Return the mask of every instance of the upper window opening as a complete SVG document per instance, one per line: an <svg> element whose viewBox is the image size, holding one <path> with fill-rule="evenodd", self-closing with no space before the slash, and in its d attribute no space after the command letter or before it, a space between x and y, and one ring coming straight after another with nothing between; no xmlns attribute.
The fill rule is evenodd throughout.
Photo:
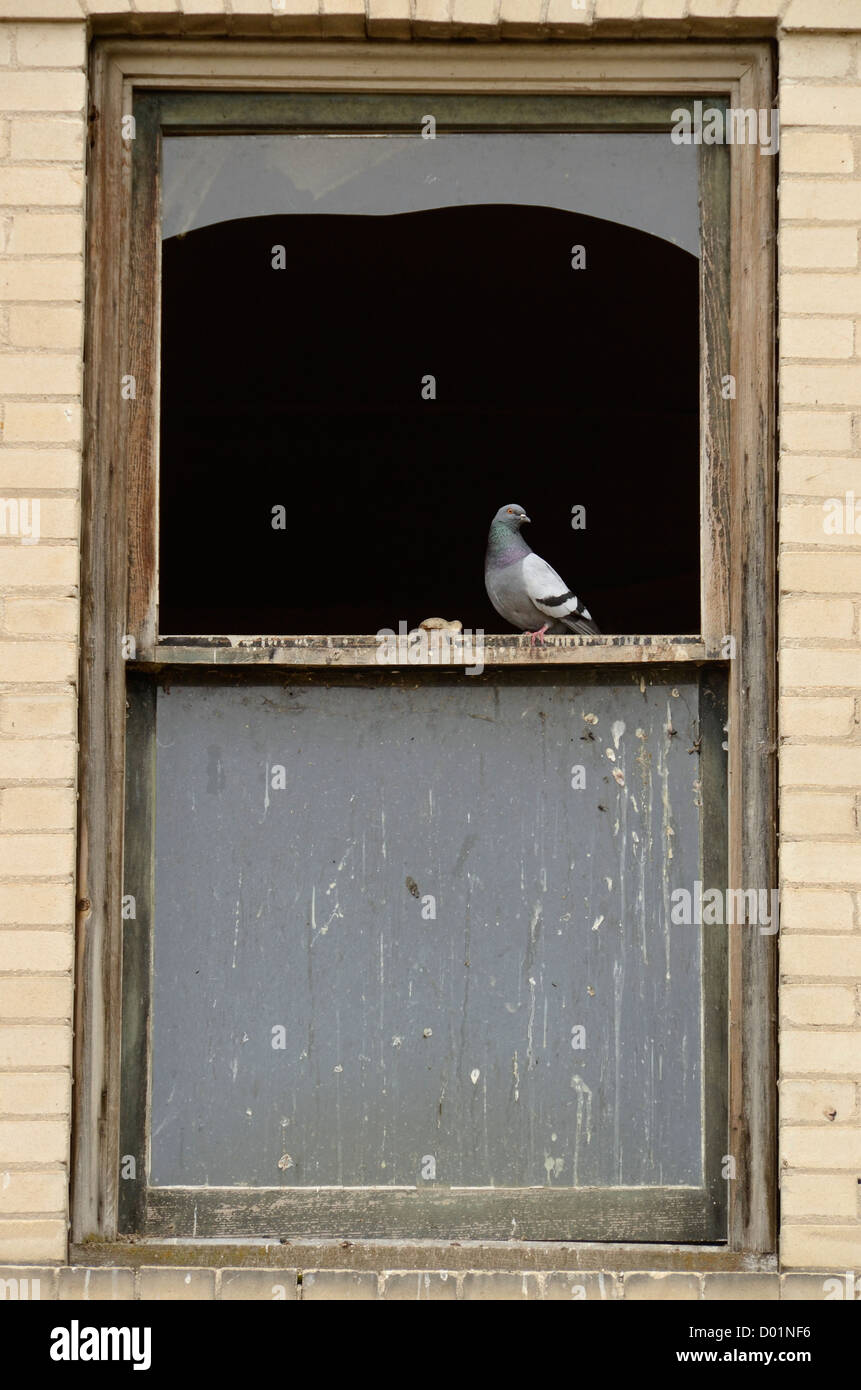
<svg viewBox="0 0 861 1390"><path fill-rule="evenodd" d="M163 143L163 212L159 594L161 634L362 634L437 614L492 633L505 628L483 591L483 553L489 522L501 503L516 498L533 518L528 540L582 597L604 633L696 633L700 631L699 250L697 151L672 144L666 133L438 133L427 139L401 134L166 136Z"/></svg>

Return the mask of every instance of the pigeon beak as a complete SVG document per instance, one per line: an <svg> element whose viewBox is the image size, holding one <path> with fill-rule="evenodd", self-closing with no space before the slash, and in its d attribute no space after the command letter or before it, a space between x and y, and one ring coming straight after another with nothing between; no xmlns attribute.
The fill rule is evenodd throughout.
<svg viewBox="0 0 861 1390"><path fill-rule="evenodd" d="M531 520L525 513L521 513L519 517L520 520L525 523L529 523Z"/></svg>

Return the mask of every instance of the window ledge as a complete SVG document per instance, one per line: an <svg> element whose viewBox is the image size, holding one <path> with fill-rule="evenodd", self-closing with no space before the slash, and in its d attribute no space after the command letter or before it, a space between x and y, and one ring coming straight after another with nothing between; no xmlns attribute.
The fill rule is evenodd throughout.
<svg viewBox="0 0 861 1390"><path fill-rule="evenodd" d="M218 666L357 667L448 666L533 666L537 665L699 662L722 659L720 651L712 649L699 637L655 635L547 636L543 643L530 644L529 634L487 635L468 631L464 633L429 633L395 636L388 640L388 651L380 638L373 634L313 636L164 636L153 646L142 646L131 664L146 667L195 665Z"/></svg>

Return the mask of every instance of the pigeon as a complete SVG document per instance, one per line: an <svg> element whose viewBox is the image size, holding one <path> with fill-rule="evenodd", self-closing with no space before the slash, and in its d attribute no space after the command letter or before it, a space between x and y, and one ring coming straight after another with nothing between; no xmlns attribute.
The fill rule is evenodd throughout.
<svg viewBox="0 0 861 1390"><path fill-rule="evenodd" d="M545 633L560 634L571 632L581 634L598 634L599 630L588 611L549 564L533 552L521 535L521 526L531 520L520 505L510 504L500 508L491 522L485 561L485 584L492 606L507 622L530 635L530 645L534 645L536 637L542 645Z"/></svg>

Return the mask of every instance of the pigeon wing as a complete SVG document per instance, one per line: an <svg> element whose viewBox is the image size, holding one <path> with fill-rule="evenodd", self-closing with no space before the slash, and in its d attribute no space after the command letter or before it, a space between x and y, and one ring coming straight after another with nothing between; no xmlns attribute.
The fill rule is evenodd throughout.
<svg viewBox="0 0 861 1390"><path fill-rule="evenodd" d="M563 622L567 619L584 618L590 621L591 615L552 567L538 555L532 553L523 560L522 577L528 596L537 609L553 621Z"/></svg>

